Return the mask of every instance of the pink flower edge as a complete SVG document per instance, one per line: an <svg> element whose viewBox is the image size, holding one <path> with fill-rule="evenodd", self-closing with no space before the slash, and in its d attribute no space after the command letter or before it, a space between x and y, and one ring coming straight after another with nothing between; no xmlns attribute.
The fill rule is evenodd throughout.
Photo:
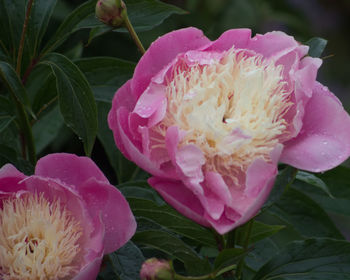
<svg viewBox="0 0 350 280"><path fill-rule="evenodd" d="M84 252L77 264L80 268L79 272L73 276L76 280L80 279L89 280L96 279L103 255L115 251L126 243L132 236L136 229L136 222L127 202L120 192L112 186L91 159L70 154L60 153L45 156L38 161L35 174L31 176L25 176L9 163L0 169L0 208L3 200L12 197L18 197L25 193L42 194L49 201L60 200L82 226L83 234L79 240L79 245Z"/></svg>

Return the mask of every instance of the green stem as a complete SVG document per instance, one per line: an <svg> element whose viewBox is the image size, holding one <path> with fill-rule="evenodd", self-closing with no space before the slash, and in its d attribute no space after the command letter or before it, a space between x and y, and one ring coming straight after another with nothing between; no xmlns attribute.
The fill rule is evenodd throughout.
<svg viewBox="0 0 350 280"><path fill-rule="evenodd" d="M246 228L244 233L245 235L245 240L244 238L243 249L246 251L248 249L250 236L251 234L254 221L254 219L252 219L247 223ZM237 268L237 272L236 274L238 279L241 279L244 262L244 256L239 262Z"/></svg>
<svg viewBox="0 0 350 280"><path fill-rule="evenodd" d="M18 115L21 131L22 153L25 159L27 155L26 150L26 144L28 148L28 157L30 162L34 165L35 165L36 161L36 154L34 141L31 126L29 121L28 116L23 105L15 98L14 98L18 113Z"/></svg>
<svg viewBox="0 0 350 280"><path fill-rule="evenodd" d="M142 44L130 21L127 14L126 10L125 8L124 21L125 27L126 27L131 36L139 50L143 55L145 53L145 49Z"/></svg>
<svg viewBox="0 0 350 280"><path fill-rule="evenodd" d="M24 23L22 31L20 43L18 51L17 60L16 71L18 75L19 77L20 75L21 69L21 65L23 53L25 38L26 33L28 25L28 23L32 7L34 0L29 0L27 7Z"/></svg>
<svg viewBox="0 0 350 280"><path fill-rule="evenodd" d="M224 236L219 234L214 230L212 229L213 234L216 241L218 250L221 251L225 248L225 241Z"/></svg>
<svg viewBox="0 0 350 280"><path fill-rule="evenodd" d="M24 158L28 157L27 156L27 152L26 150L28 145L28 156L31 163L35 166L36 160L36 154L34 142L32 133L32 129L29 121L28 116L24 107L16 97L13 97L17 108L20 127L21 131L20 136L22 144L22 153ZM34 0L29 0L26 11L22 32L19 46L18 51L16 68L16 72L19 77L21 76L21 66L24 47L25 38L29 20Z"/></svg>
<svg viewBox="0 0 350 280"><path fill-rule="evenodd" d="M224 268L213 272L212 273L200 276L183 276L175 273L174 278L174 280L201 280L214 279L219 276L229 271L233 270L238 266L234 265L230 265L230 266Z"/></svg>
<svg viewBox="0 0 350 280"><path fill-rule="evenodd" d="M230 231L227 235L227 239L225 248L234 248L235 244L236 231L234 230Z"/></svg>

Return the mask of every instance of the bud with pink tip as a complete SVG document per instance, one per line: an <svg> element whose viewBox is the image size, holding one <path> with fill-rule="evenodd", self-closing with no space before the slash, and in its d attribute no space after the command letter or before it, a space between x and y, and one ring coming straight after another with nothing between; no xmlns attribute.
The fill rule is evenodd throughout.
<svg viewBox="0 0 350 280"><path fill-rule="evenodd" d="M159 260L155 258L151 258L151 259L146 260L143 264L141 268L140 275L141 280L170 280L174 279L173 276L173 272L170 264L169 261L163 260Z"/></svg>
<svg viewBox="0 0 350 280"><path fill-rule="evenodd" d="M96 5L95 13L97 18L102 22L107 25L114 27L120 27L124 22L125 15L126 11L126 7L123 1L121 0L99 0Z"/></svg>

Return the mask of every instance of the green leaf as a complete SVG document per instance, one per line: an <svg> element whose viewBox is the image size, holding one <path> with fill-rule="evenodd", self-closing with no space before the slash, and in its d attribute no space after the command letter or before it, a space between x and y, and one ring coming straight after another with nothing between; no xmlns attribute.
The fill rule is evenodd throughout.
<svg viewBox="0 0 350 280"><path fill-rule="evenodd" d="M96 0L91 0L84 3L77 8L69 15L67 17L46 45L43 51L45 54L55 49L67 39L70 35L79 30L83 29L92 28L101 24L98 21L94 16L94 12L96 3Z"/></svg>
<svg viewBox="0 0 350 280"><path fill-rule="evenodd" d="M184 263L187 270L195 271L199 272L205 270L205 266L207 265L206 261L199 257L193 249L180 239L166 232L162 231L153 231L149 231L137 232L132 239L135 243L144 245L150 247L154 248L167 254L171 257L179 260Z"/></svg>
<svg viewBox="0 0 350 280"><path fill-rule="evenodd" d="M173 14L185 14L185 11L175 6L167 4L157 0L126 0L125 3L127 7L128 16L136 32L145 31L149 30L156 26L160 25L166 18ZM126 29L116 29L116 31L126 31Z"/></svg>
<svg viewBox="0 0 350 280"><path fill-rule="evenodd" d="M127 198L131 208L133 212L136 217L143 217L151 220L157 223L162 226L186 237L206 245L213 246L217 245L211 232L207 229L197 224L186 218L173 209L167 205L159 205L149 200L140 198L131 197L127 197Z"/></svg>
<svg viewBox="0 0 350 280"><path fill-rule="evenodd" d="M143 255L139 248L135 246L133 242L130 241L122 247L117 250L117 251L110 254L108 256L112 264L114 272L118 275L120 280L134 280L139 279L139 275L142 264L145 260Z"/></svg>
<svg viewBox="0 0 350 280"><path fill-rule="evenodd" d="M26 91L23 85L14 68L9 64L5 62L1 61L0 62L0 77L3 82L8 89L18 100L21 104L22 104L31 112L30 108L29 99L28 99Z"/></svg>
<svg viewBox="0 0 350 280"><path fill-rule="evenodd" d="M125 182L131 179L136 169L136 165L126 159L116 147L113 135L107 123L107 116L111 108L111 101L117 89L130 78L131 78L135 65L134 63L118 59L107 57L96 57L92 58L82 59L76 61L77 66L78 66L87 78L92 88L98 107L98 137L104 148L111 164L117 175L118 181L120 183Z"/></svg>
<svg viewBox="0 0 350 280"><path fill-rule="evenodd" d="M28 27L26 37L29 44L30 56L32 58L38 54L38 50L40 46L41 42L49 23L52 14L56 4L57 0L35 0L32 7L31 12L30 18L28 23Z"/></svg>
<svg viewBox="0 0 350 280"><path fill-rule="evenodd" d="M303 171L298 171L296 178L297 179L304 182L319 188L326 193L329 197L334 198L330 192L330 191L325 183L318 177L313 174Z"/></svg>
<svg viewBox="0 0 350 280"><path fill-rule="evenodd" d="M81 5L70 14L61 25L46 46L44 52L46 53L55 49L68 38L69 35L79 30L86 29L94 29L90 35L89 42L90 43L92 39L110 30L110 28L99 22L95 16L95 10L96 0L90 0ZM183 14L186 12L177 7L155 0L131 0L125 1L127 8L129 18L136 32L149 30L163 22L168 17L173 14ZM116 31L128 32L124 27L120 29Z"/></svg>
<svg viewBox="0 0 350 280"><path fill-rule="evenodd" d="M231 249L226 249L222 250L216 258L214 262L214 269L216 270L220 270L226 267L236 263L244 254L246 254L245 250L241 248L229 248Z"/></svg>
<svg viewBox="0 0 350 280"><path fill-rule="evenodd" d="M306 195L299 191L291 187L269 210L270 211L279 217L285 220L289 223L293 225L296 230L306 237L328 237L340 239L343 239L343 237L332 221L321 207L314 201Z"/></svg>
<svg viewBox="0 0 350 280"><path fill-rule="evenodd" d="M283 225L271 225L265 224L261 222L255 220L253 224L252 231L250 237L249 244L255 243L261 240L271 236L275 234L281 230L285 228L285 226Z"/></svg>
<svg viewBox="0 0 350 280"><path fill-rule="evenodd" d="M87 58L78 60L75 63L81 70L85 75L91 86L93 90L96 100L111 102L114 95L117 89L123 85L127 80L131 78L134 70L135 64L132 62L122 60L110 57L95 57L91 58Z"/></svg>
<svg viewBox="0 0 350 280"><path fill-rule="evenodd" d="M35 141L37 154L41 153L57 136L61 128L64 123L61 115L57 106L52 110L36 121L36 122L33 126L33 134Z"/></svg>
<svg viewBox="0 0 350 280"><path fill-rule="evenodd" d="M289 166L287 166L281 171L279 171L279 173L276 179L276 181L268 199L263 206L262 210L266 209L270 207L277 201L278 201L285 191L291 184L294 180L297 173L297 169L293 167Z"/></svg>
<svg viewBox="0 0 350 280"><path fill-rule="evenodd" d="M309 239L304 241L296 241L286 246L287 247L274 257L258 271L253 280L268 280L272 279L285 280L290 280L294 279L303 280L318 279L316 280L342 279L340 280L350 279L350 244L349 242L330 239Z"/></svg>
<svg viewBox="0 0 350 280"><path fill-rule="evenodd" d="M322 54L327 44L327 40L317 37L313 37L315 38L311 38L308 42L304 43L310 47L308 54L310 56L319 58Z"/></svg>
<svg viewBox="0 0 350 280"><path fill-rule="evenodd" d="M52 72L55 76L59 101L60 110L63 116L65 122L78 136L83 142L86 155L90 155L92 150L97 132L97 125L98 125L96 104L94 98L91 88L85 77L78 67L74 63L64 56L56 53L51 53L43 59L41 63L50 66Z"/></svg>
<svg viewBox="0 0 350 280"><path fill-rule="evenodd" d="M315 187L306 183L298 181L295 182L295 186L298 190L303 192L309 196L315 201L326 211L327 211L333 220L342 231L345 237L350 238L350 172L350 168L343 166L338 166L338 167L326 172L322 174L318 174L319 178L327 185L334 198L329 197L326 193Z"/></svg>

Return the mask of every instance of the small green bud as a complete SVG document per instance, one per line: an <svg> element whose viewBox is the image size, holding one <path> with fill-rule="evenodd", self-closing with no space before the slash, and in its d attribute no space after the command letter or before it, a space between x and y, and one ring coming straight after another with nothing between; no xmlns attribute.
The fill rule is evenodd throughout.
<svg viewBox="0 0 350 280"><path fill-rule="evenodd" d="M126 11L126 7L123 1L121 0L99 0L96 5L95 13L97 18L102 22L107 25L114 27L120 27L124 22L125 15Z"/></svg>
<svg viewBox="0 0 350 280"><path fill-rule="evenodd" d="M155 258L151 258L151 259L146 260L143 264L141 268L140 275L141 280L173 280L174 278L174 274L170 265L169 261L163 260L159 260Z"/></svg>

